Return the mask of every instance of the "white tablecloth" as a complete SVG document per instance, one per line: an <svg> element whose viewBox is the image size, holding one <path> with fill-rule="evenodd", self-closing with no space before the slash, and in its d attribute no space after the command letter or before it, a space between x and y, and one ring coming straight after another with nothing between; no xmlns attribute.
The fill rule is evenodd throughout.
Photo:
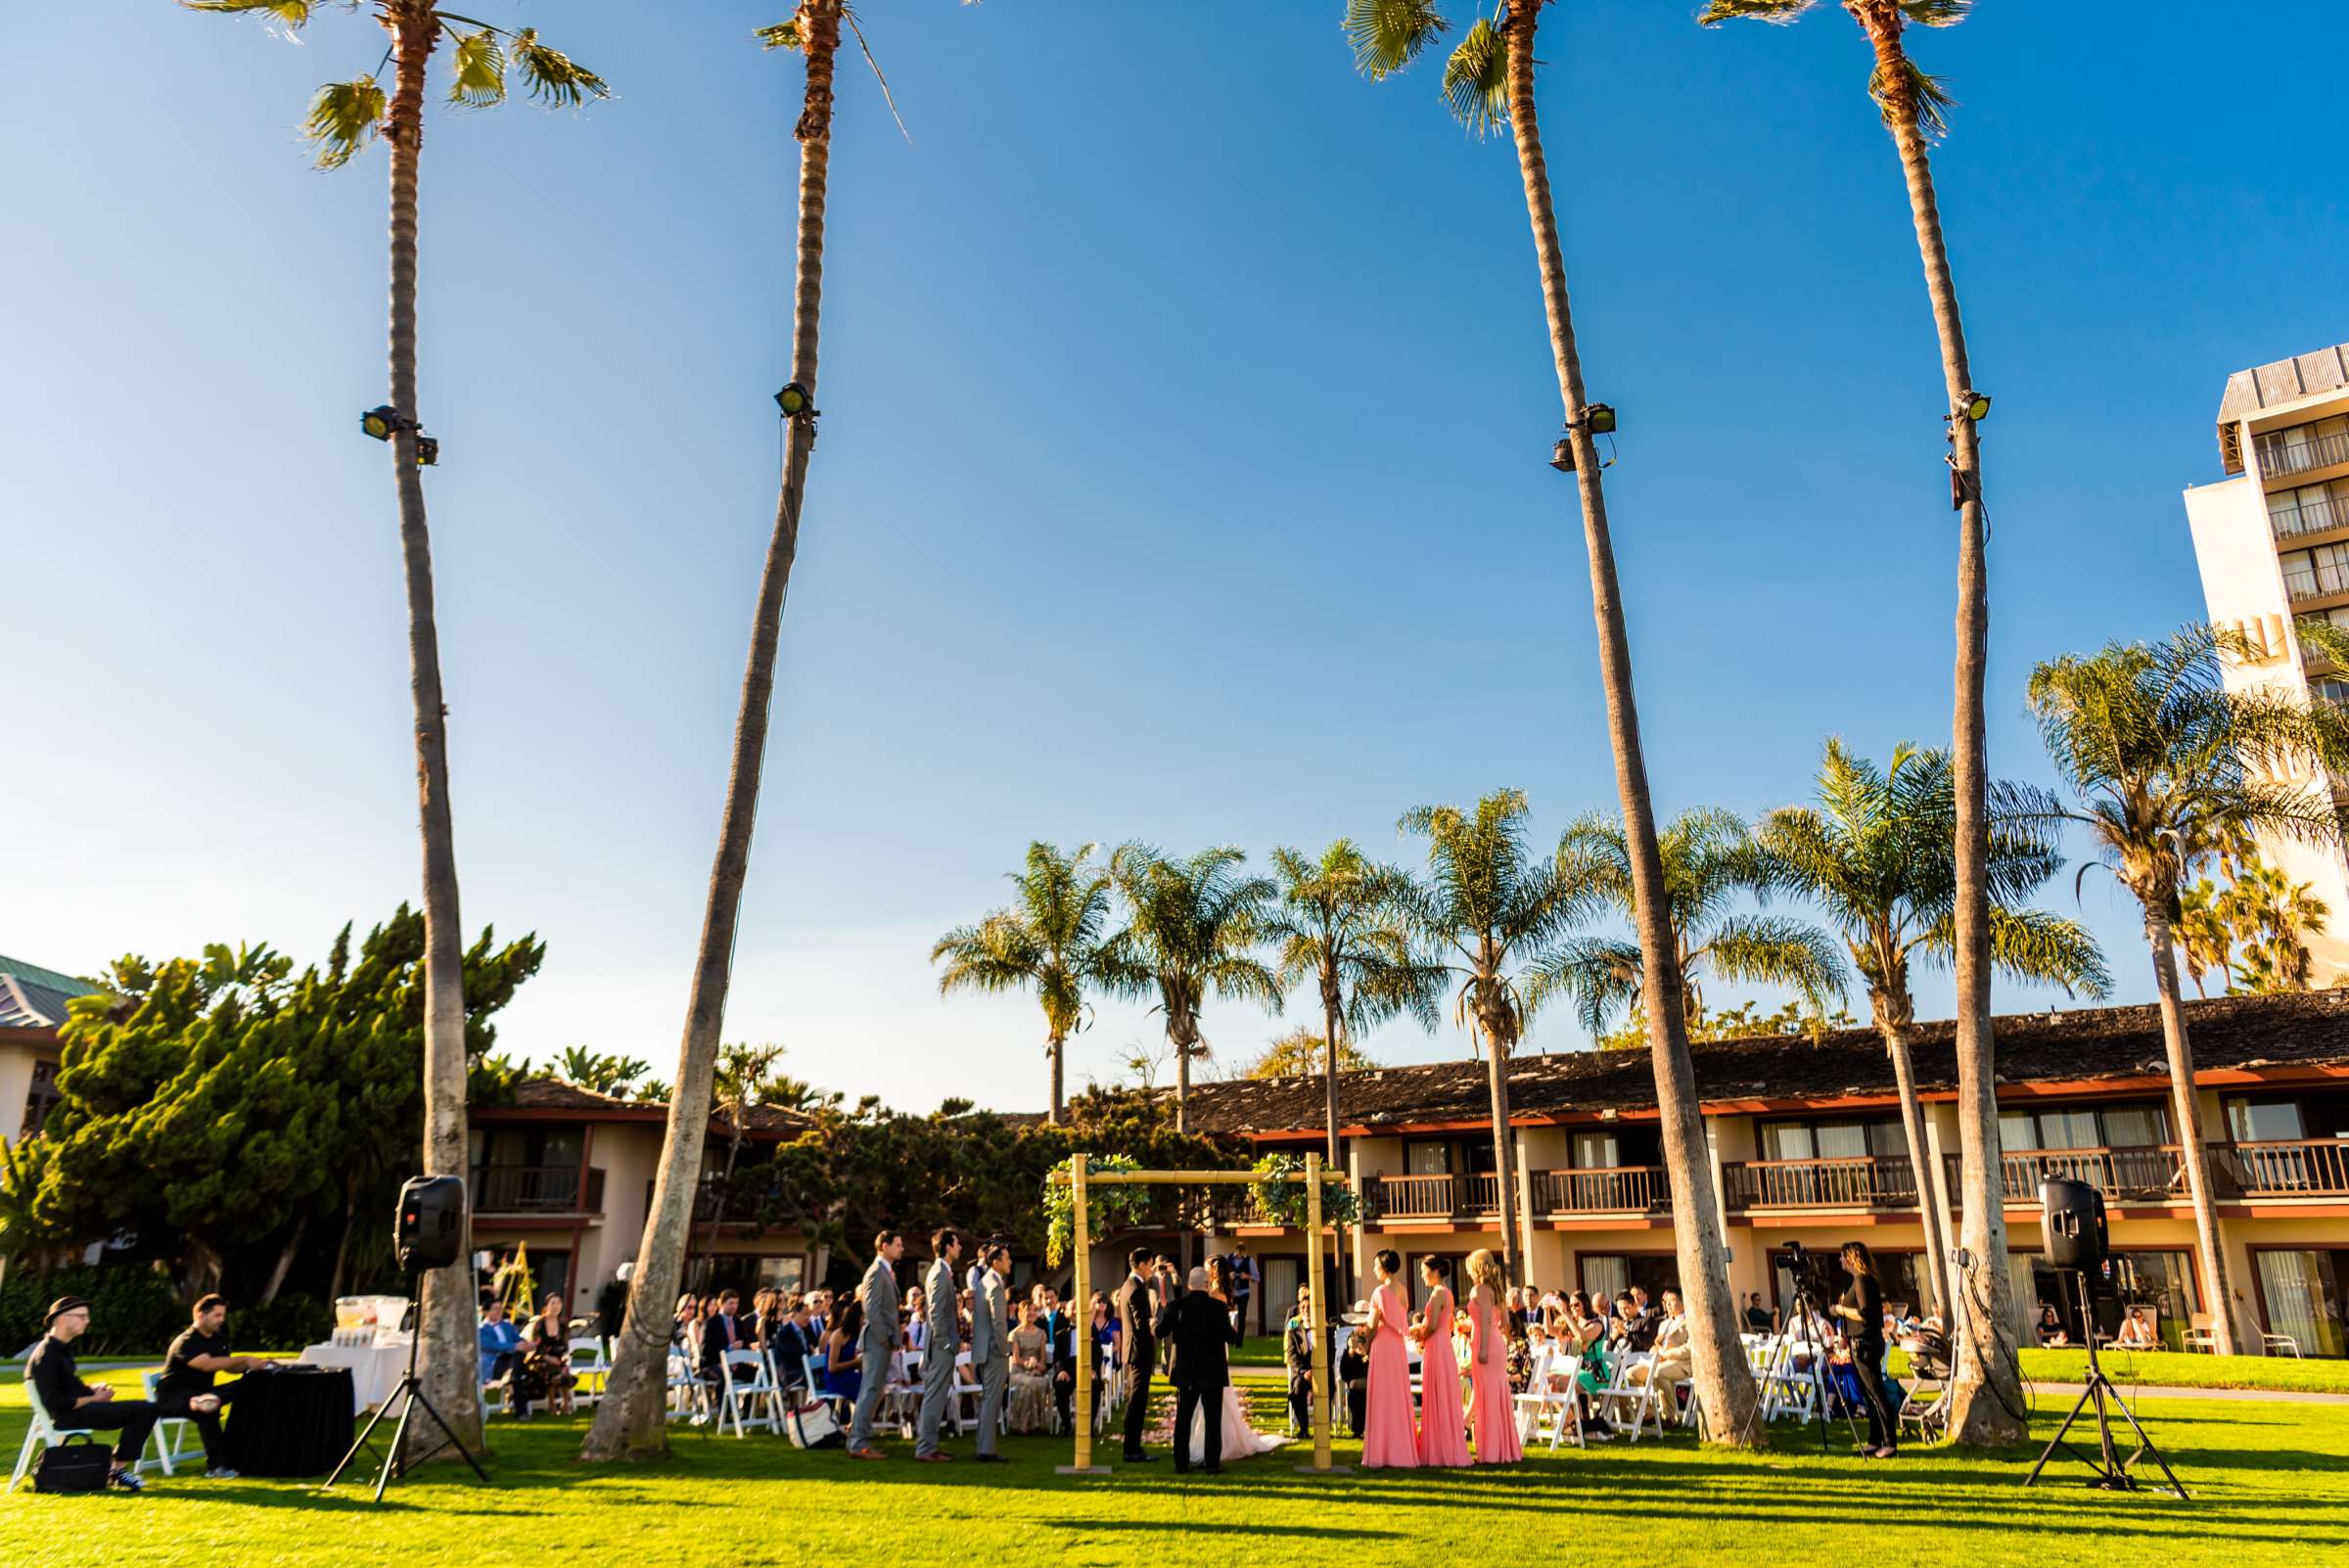
<svg viewBox="0 0 2349 1568"><path fill-rule="evenodd" d="M405 1369L406 1346L339 1346L328 1343L306 1346L298 1357L301 1362L332 1367L348 1367L352 1372L355 1403L362 1411L379 1406L394 1392Z"/></svg>

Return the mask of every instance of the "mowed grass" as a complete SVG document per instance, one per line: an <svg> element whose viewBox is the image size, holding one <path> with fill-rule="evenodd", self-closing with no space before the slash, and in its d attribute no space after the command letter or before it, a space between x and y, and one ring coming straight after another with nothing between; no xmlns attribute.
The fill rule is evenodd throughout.
<svg viewBox="0 0 2349 1568"><path fill-rule="evenodd" d="M670 1458L641 1467L584 1468L575 1460L585 1418L492 1424L491 1486L444 1464L395 1487L379 1508L357 1487L327 1498L301 1482L157 1480L147 1496L40 1497L23 1490L0 1503L0 1563L70 1568L99 1564L217 1565L392 1562L406 1568L543 1568L549 1562L883 1560L895 1568L930 1568L1007 1550L1054 1563L1116 1565L1240 1553L1265 1564L1524 1558L1658 1563L1870 1559L1911 1565L2038 1564L2086 1560L2294 1565L2349 1559L2349 1407L2278 1402L2145 1400L2139 1412L2195 1495L2191 1502L2088 1491L2076 1465L2058 1464L2031 1491L2020 1485L2037 1444L1992 1454L1913 1450L1890 1464L1818 1453L1816 1432L1786 1429L1771 1453L1703 1452L1686 1436L1539 1453L1512 1469L1302 1476L1303 1445L1230 1466L1221 1478L1175 1477L1166 1461L1081 1481L1052 1473L1070 1457L1066 1439L1007 1438L1005 1466L917 1466L894 1438L890 1463L856 1463L835 1450L805 1453L768 1435L740 1440L673 1426ZM0 1443L12 1459L24 1425L21 1387L0 1387ZM1260 1426L1283 1426L1277 1381L1250 1378ZM2044 1437L2069 1405L2043 1401L2036 1425ZM1340 1441L1337 1462L1353 1463L1358 1446Z"/></svg>

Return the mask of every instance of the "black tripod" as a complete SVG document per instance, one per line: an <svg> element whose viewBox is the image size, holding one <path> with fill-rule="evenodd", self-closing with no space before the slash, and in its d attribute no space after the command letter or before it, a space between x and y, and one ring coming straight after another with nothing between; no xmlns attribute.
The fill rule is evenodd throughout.
<svg viewBox="0 0 2349 1568"><path fill-rule="evenodd" d="M1765 1374L1762 1392L1749 1415L1739 1441L1748 1443L1767 1404L1770 1384L1782 1378L1776 1366L1778 1356L1791 1365L1798 1353L1807 1353L1807 1366L1802 1378L1810 1387L1813 1418L1818 1428L1822 1453L1830 1451L1828 1403L1831 1387L1826 1371L1827 1352L1814 1325L1815 1302L1808 1284L1797 1283L1789 1309L1789 1328ZM1847 1405L1845 1419L1856 1444L1859 1438L1859 1427Z"/></svg>
<svg viewBox="0 0 2349 1568"><path fill-rule="evenodd" d="M440 1432L442 1441L419 1457L418 1463L447 1448L454 1448L483 1482L488 1480L476 1458L464 1446L423 1391L416 1371L417 1354L422 1332L419 1296L411 1294L408 1317L412 1324L407 1371L392 1396L385 1400L320 1489L330 1490L362 1451L367 1449L372 1434L396 1404L400 1412L391 1439L390 1451L384 1457L374 1486L374 1499L380 1501L391 1479L406 1473L410 1462L404 1454L404 1437L416 1407L420 1406Z"/></svg>
<svg viewBox="0 0 2349 1568"><path fill-rule="evenodd" d="M2087 1345L2089 1369L2086 1389L2024 1481L2026 1488L2034 1483L2058 1447L2090 1466L2095 1476L2086 1484L2101 1491L2136 1491L2140 1485L2131 1469L2148 1453L2166 1478L2167 1488L2183 1500L2188 1495L2121 1398L2118 1389L2102 1371L2097 1358L2093 1281L2088 1271L2077 1272ZM2099 1440L2099 1453L2093 1456L2072 1448L2065 1440L2071 1428L2093 1400ZM2119 1411L2137 1437L2140 1447L2125 1459L2118 1456L2106 1403Z"/></svg>

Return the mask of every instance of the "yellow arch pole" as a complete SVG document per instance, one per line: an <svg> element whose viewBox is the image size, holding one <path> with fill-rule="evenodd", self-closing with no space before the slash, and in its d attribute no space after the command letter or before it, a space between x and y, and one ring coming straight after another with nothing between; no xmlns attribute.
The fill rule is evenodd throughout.
<svg viewBox="0 0 2349 1568"><path fill-rule="evenodd" d="M1322 1243L1322 1221L1320 1152L1311 1150L1307 1155L1307 1229L1309 1268L1308 1321L1312 1338L1311 1361L1313 1425L1313 1471L1326 1472L1331 1469L1331 1438L1327 1359L1328 1343Z"/></svg>
<svg viewBox="0 0 2349 1568"><path fill-rule="evenodd" d="M1074 1433L1073 1464L1058 1470L1060 1474L1096 1475L1109 1473L1107 1466L1094 1466L1092 1453L1094 1371L1098 1357L1091 1331L1087 1156L1082 1152L1072 1155L1068 1177L1071 1187L1073 1223L1075 1322L1077 1360L1072 1407Z"/></svg>

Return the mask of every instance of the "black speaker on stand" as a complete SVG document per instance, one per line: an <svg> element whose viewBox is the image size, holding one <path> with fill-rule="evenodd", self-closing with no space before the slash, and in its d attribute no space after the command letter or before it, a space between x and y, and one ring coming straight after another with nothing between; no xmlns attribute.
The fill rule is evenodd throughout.
<svg viewBox="0 0 2349 1568"><path fill-rule="evenodd" d="M422 1390L416 1369L418 1346L423 1335L420 1302L422 1273L458 1263L466 1255L466 1191L461 1177L416 1176L402 1186L395 1215L394 1238L397 1263L409 1279L410 1352L406 1373L392 1395L384 1401L320 1489L331 1489L360 1452L365 1451L377 1426L398 1406L399 1414L375 1483L374 1499L380 1501L391 1479L408 1470L403 1439L418 1407L440 1431L442 1440L417 1460L431 1457L444 1448L454 1448L481 1480L487 1481L485 1473Z"/></svg>
<svg viewBox="0 0 2349 1568"><path fill-rule="evenodd" d="M2088 1357L2088 1379L2082 1395L2025 1479L2024 1486L2032 1485L2059 1447L2092 1469L2091 1487L2113 1492L2139 1489L2132 1467L2149 1454L2176 1496L2183 1500L2188 1496L2099 1365L2096 1343L2101 1296L2112 1293L2108 1226L2101 1192L2087 1183L2050 1177L2042 1182L2043 1241L2050 1265L2074 1276ZM2100 1450L2094 1457L2071 1448L2065 1440L2072 1426L2093 1401ZM2107 1406L2119 1411L2139 1440L2139 1448L2125 1459L2117 1455Z"/></svg>

